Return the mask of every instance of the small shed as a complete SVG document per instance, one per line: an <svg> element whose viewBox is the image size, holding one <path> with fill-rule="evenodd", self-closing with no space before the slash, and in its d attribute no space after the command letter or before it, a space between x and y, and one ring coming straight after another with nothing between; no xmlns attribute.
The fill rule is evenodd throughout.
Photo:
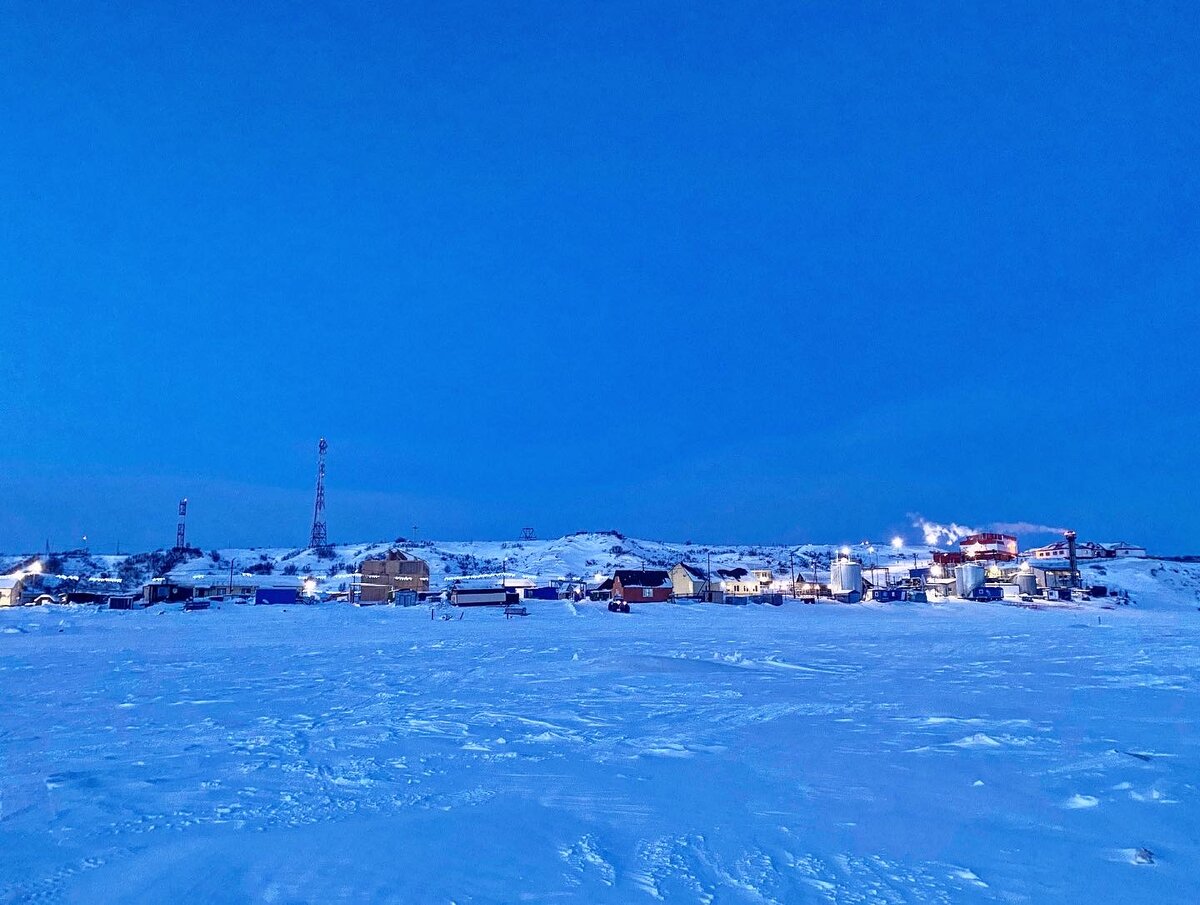
<svg viewBox="0 0 1200 905"><path fill-rule="evenodd" d="M607 578L594 588L588 592L588 596L591 601L597 602L601 602L611 599L613 592L613 578Z"/></svg>

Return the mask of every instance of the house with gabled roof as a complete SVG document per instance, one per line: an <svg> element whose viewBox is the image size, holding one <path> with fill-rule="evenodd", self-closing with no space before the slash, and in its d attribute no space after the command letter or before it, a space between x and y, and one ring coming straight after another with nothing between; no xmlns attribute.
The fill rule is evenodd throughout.
<svg viewBox="0 0 1200 905"><path fill-rule="evenodd" d="M741 567L737 567L730 569L715 569L712 578L713 590L719 593L722 597L737 596L748 596L759 593L761 589L759 578L749 570Z"/></svg>
<svg viewBox="0 0 1200 905"><path fill-rule="evenodd" d="M613 597L623 599L626 603L647 602L664 602L670 599L673 593L673 587L670 574L662 570L616 570L613 579Z"/></svg>
<svg viewBox="0 0 1200 905"><path fill-rule="evenodd" d="M692 598L705 598L710 588L709 578L705 570L681 561L671 568L670 573L674 594L677 598L687 597Z"/></svg>

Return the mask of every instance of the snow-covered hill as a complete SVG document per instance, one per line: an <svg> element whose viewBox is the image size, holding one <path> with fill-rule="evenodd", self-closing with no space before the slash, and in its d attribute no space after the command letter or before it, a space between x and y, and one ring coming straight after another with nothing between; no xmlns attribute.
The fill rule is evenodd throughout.
<svg viewBox="0 0 1200 905"><path fill-rule="evenodd" d="M82 583L119 581L130 588L169 570L194 573L223 573L230 570L309 575L333 584L346 579L365 559L382 557L394 549L429 562L432 586L439 587L454 576L508 572L543 580L566 578L593 579L597 574L610 575L617 568L669 568L681 560L707 568L768 568L781 578L790 576L791 569L810 574L814 567L827 568L829 559L839 548L834 545L723 545L676 543L629 538L615 532L583 532L552 539L519 541L397 541L335 545L322 556L308 548L219 548L181 556L162 551L119 555L91 555L80 551L54 556L48 561L47 572L76 578ZM876 558L881 565L911 562L913 556L928 557L928 547L895 550L886 545L856 544L855 553Z"/></svg>
<svg viewBox="0 0 1200 905"><path fill-rule="evenodd" d="M455 577L506 572L543 582L558 579L595 580L620 568L669 568L680 560L707 569L739 567L772 570L782 591L794 575L800 580L811 579L815 572L826 581L830 559L847 549L870 567L901 570L914 564L928 564L933 548L922 544L894 547L889 543L864 541L847 547L830 544L780 545L723 545L669 542L626 537L618 532L580 532L553 539L514 541L415 541L403 540L336 545L321 554L305 548L224 548L180 554L162 550L109 556L79 551L42 558L47 574L42 583L48 588L112 591L116 586L132 591L151 578L168 573L222 576L230 571L314 577L323 590L344 589L364 559L384 557L392 549L427 561L430 567L432 588L440 588ZM1085 584L1103 584L1129 593L1139 604L1176 606L1200 603L1200 563L1147 559L1120 559L1080 564ZM28 556L0 556L0 565L15 568L28 560Z"/></svg>

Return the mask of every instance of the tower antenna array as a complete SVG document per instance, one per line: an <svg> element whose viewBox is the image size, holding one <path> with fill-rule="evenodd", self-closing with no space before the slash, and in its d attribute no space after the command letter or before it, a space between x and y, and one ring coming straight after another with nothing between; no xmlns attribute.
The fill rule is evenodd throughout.
<svg viewBox="0 0 1200 905"><path fill-rule="evenodd" d="M318 447L318 468L315 497L313 519L310 538L310 547L317 550L322 550L328 546L326 522L325 517L325 489L324 484L326 468L326 455L328 444L325 439L321 437Z"/></svg>
<svg viewBox="0 0 1200 905"><path fill-rule="evenodd" d="M178 522L175 546L175 550L182 550L186 548L186 519L188 500L185 498L178 503Z"/></svg>

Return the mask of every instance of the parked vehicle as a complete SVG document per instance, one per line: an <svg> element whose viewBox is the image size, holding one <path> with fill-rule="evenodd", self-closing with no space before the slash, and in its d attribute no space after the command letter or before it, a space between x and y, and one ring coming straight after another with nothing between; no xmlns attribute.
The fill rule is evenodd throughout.
<svg viewBox="0 0 1200 905"><path fill-rule="evenodd" d="M631 612L630 605L625 601L619 598L613 598L608 603L608 611L627 614Z"/></svg>

